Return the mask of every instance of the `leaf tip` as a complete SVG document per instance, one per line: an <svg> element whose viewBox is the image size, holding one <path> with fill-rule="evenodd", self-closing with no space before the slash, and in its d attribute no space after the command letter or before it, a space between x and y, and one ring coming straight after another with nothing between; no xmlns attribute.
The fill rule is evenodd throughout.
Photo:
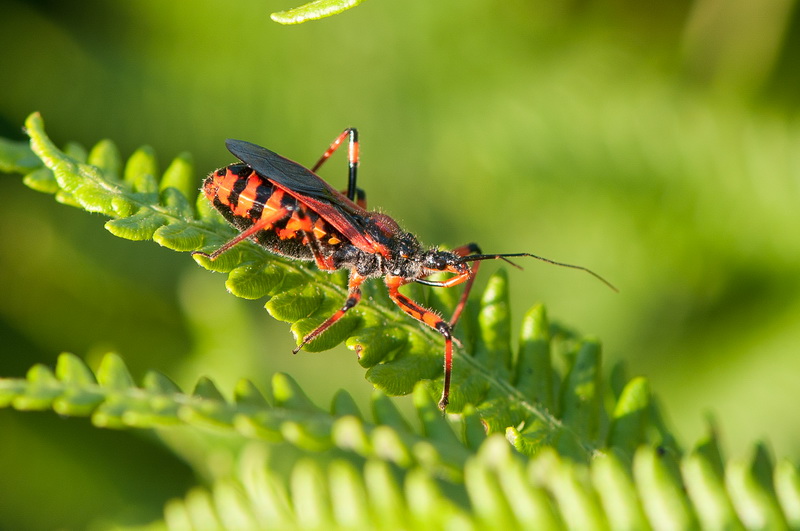
<svg viewBox="0 0 800 531"><path fill-rule="evenodd" d="M316 0L288 10L273 13L269 16L273 21L285 25L291 25L298 24L331 16L340 13L358 5L364 0Z"/></svg>
<svg viewBox="0 0 800 531"><path fill-rule="evenodd" d="M31 132L39 130L43 125L43 119L41 113L38 111L32 113L26 118L24 128L25 132L30 136L32 136Z"/></svg>

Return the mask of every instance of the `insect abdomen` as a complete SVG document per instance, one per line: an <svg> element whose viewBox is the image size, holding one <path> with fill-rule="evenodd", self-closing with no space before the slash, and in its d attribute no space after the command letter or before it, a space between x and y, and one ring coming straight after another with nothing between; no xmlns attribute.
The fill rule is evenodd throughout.
<svg viewBox="0 0 800 531"><path fill-rule="evenodd" d="M204 181L203 191L208 200L233 224L239 228L247 228L260 218L265 204L273 193L275 187L267 180L262 178L250 168L243 164L237 164L215 171ZM231 218L240 218L239 223Z"/></svg>
<svg viewBox="0 0 800 531"><path fill-rule="evenodd" d="M323 254L329 254L344 238L330 224L295 198L244 164L235 164L216 171L205 180L203 187L204 194L225 219L240 231L246 230L258 222L266 222L264 229L257 232L254 237L258 243L272 252L297 259L314 260L313 254L308 246L311 238L315 239Z"/></svg>

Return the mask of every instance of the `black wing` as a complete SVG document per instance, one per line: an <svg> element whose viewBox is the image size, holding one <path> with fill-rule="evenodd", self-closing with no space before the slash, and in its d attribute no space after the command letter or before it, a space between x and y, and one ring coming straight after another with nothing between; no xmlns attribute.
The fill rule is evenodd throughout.
<svg viewBox="0 0 800 531"><path fill-rule="evenodd" d="M384 245L374 240L365 230L367 212L332 187L308 169L265 148L245 141L227 139L226 145L230 152L262 176L268 179L311 208L330 223L354 245L368 252L379 252L385 255L389 252Z"/></svg>
<svg viewBox="0 0 800 531"><path fill-rule="evenodd" d="M344 206L341 201L341 194L312 172L301 165L282 156L268 149L246 141L228 139L225 144L230 152L261 175L298 194L309 196Z"/></svg>

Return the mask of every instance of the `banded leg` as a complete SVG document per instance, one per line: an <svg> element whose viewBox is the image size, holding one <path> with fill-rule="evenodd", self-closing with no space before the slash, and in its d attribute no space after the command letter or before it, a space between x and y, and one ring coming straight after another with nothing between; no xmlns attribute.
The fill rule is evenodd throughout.
<svg viewBox="0 0 800 531"><path fill-rule="evenodd" d="M358 304L361 299L361 293L360 286L366 278L359 275L354 268L350 274L348 292L348 296L343 306L335 313L315 329L304 337L299 345L292 350L295 355L304 345L317 337L329 328L336 322L345 315L346 312Z"/></svg>
<svg viewBox="0 0 800 531"><path fill-rule="evenodd" d="M453 337L451 326L433 311L422 306L399 292L399 287L407 283L403 277L393 276L388 276L384 279L388 289L389 296L402 310L415 319L425 324L443 335L445 340L444 371L443 391L438 406L444 412L449 402L449 396L452 368Z"/></svg>
<svg viewBox="0 0 800 531"><path fill-rule="evenodd" d="M255 236L259 231L268 229L269 227L290 215L290 211L286 208L282 208L271 213L271 214L259 219L251 226L237 235L233 238L211 253L207 253L200 251L192 251L191 256L200 255L212 261L216 260L219 256L227 251L239 243L247 239Z"/></svg>
<svg viewBox="0 0 800 531"><path fill-rule="evenodd" d="M347 137L349 139L348 146L348 186L346 195L351 201L355 201L364 209L366 204L365 192L357 187L357 170L359 163L359 151L358 132L356 128L347 128L335 139L326 151L312 168L312 172L316 172L342 144Z"/></svg>

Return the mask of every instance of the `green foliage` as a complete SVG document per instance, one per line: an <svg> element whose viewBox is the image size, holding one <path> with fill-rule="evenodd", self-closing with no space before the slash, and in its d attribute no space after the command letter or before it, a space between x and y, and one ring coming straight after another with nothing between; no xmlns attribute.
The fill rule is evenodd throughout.
<svg viewBox="0 0 800 531"><path fill-rule="evenodd" d="M317 527L321 528L502 527L603 529L682 528L783 528L800 526L800 478L796 467L785 461L775 465L762 445L757 447L751 459L725 462L714 434L684 453L666 426L645 378L627 379L618 367L605 378L599 342L550 323L543 306L535 306L524 316L517 349L512 346L507 279L502 271L491 277L479 303L466 312L460 326L449 415L442 416L431 397L439 394L442 348L439 335L411 320L386 299L379 284L369 286L363 303L308 347L320 351L342 342L356 352L370 382L377 388L369 420L345 391L336 395L329 410L316 407L290 377L276 373L268 397L245 379L236 386L229 402L209 379L201 379L189 394L159 373L149 372L138 387L119 356L106 354L94 372L75 355L62 354L54 371L38 364L23 378L0 378L0 406L25 411L50 409L62 415L89 417L97 427L152 429L167 439L178 431L205 442L205 460L213 460L215 436L235 449L235 468L209 474L207 484L166 505L163 524L172 529ZM124 164L113 142L102 141L89 151L73 143L60 150L46 136L40 116L32 115L26 123L32 150L19 143L0 141L0 169L23 174L28 187L54 195L57 201L112 218L104 225L112 234L130 240L150 240L175 251L213 250L234 234L203 197L194 198L196 182L189 155L179 155L160 176L152 148L141 147ZM274 318L291 323L297 338L311 330L340 305L346 294L345 279L268 253L247 242L213 262L197 257L200 266L227 274L226 286L233 295L249 299L268 297L266 308ZM386 395L412 394L419 428L412 427ZM453 305L453 290L433 290L425 303L445 311Z"/></svg>
<svg viewBox="0 0 800 531"><path fill-rule="evenodd" d="M526 317L519 356L512 353L508 309L508 284L503 271L491 278L476 313L465 315L460 328L461 348L456 349L449 412L458 413L469 404L477 405L477 413L491 434L511 429L517 449L531 455L543 444L555 444L583 461L597 448L604 447L606 435L599 422L601 405L599 343L556 332L553 339L544 309L537 308ZM53 180L57 200L114 218L104 225L113 235L132 240L152 239L161 245L179 251L214 250L234 234L203 197L189 198L191 173L187 155L180 156L158 180L152 149L140 148L123 165L113 144L104 140L90 150L85 162L57 149L44 132L42 119L33 114L26 123L33 149L49 171L40 178ZM319 352L346 341L347 347L361 354L359 362L367 369L366 377L374 386L391 395L409 394L420 380L437 380L428 385L438 394L443 350L440 335L414 321L379 293L386 288L372 282L365 297L373 302L359 305L305 349ZM239 245L213 262L199 255L195 259L204 268L229 274L225 285L232 294L249 299L269 297L266 307L272 317L292 324L292 330L298 339L311 331L338 308L347 295L343 275L330 275L302 263L275 256L251 243ZM536 374L551 374L550 350L553 340L566 358L574 358L574 369L565 374L563 384L554 378L543 387L535 381ZM452 306L452 291L432 292L427 303L440 310ZM641 438L630 445L649 440L647 430L640 430ZM529 392L539 391L549 398L543 402Z"/></svg>
<svg viewBox="0 0 800 531"><path fill-rule="evenodd" d="M385 395L374 395L371 422L362 415L349 395L340 391L327 411L313 405L290 377L276 373L268 399L245 379L235 387L229 403L209 380L201 380L189 395L162 375L150 372L138 388L118 355L105 355L95 375L78 357L62 353L54 372L44 366L33 366L25 379L0 379L0 406L26 410L52 409L62 415L90 416L95 426L115 428L190 429L198 433L225 433L242 444L236 468L229 474L214 479L209 487L193 489L183 500L173 500L165 507L165 524L171 529L281 529L292 526L327 528L449 528L456 522L467 527L612 529L757 528L781 529L800 524L800 479L797 468L785 460L775 466L761 445L750 459L722 465L718 443L713 435L682 457L674 449L645 445L628 452L618 448L597 450L589 462L577 462L556 448L542 448L531 458L515 452L501 435L486 436L479 428L474 408L459 418L442 417L428 391L418 386L413 397L421 428L413 430ZM638 394L630 385L623 394Z"/></svg>
<svg viewBox="0 0 800 531"><path fill-rule="evenodd" d="M283 24L297 24L312 20L316 20L337 14L356 6L365 0L316 0L292 9L271 14L271 18L276 22Z"/></svg>

